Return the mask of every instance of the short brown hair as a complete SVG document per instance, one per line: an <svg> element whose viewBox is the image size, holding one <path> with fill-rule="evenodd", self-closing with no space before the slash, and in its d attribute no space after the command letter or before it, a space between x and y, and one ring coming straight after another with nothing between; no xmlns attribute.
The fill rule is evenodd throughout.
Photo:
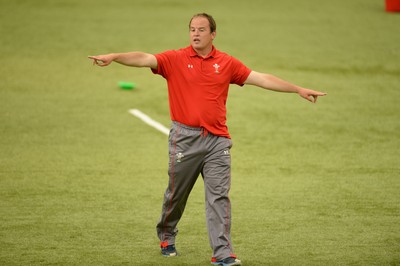
<svg viewBox="0 0 400 266"><path fill-rule="evenodd" d="M203 17L207 19L208 19L210 27L210 32L213 33L211 32L216 32L216 23L214 19L211 15L204 13L200 13L195 15L191 18L191 19L189 23L189 28L190 30L191 23L194 18L199 17Z"/></svg>

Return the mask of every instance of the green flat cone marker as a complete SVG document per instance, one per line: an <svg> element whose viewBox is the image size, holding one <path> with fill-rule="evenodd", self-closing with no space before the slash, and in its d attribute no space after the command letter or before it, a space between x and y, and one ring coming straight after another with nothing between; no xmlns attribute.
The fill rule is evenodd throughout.
<svg viewBox="0 0 400 266"><path fill-rule="evenodd" d="M135 84L131 82L128 82L120 81L118 84L121 89L130 90L135 88Z"/></svg>

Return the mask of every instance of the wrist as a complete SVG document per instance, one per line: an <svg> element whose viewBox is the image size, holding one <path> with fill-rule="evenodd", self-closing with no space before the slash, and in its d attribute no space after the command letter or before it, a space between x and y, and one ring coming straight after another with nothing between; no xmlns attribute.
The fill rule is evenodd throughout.
<svg viewBox="0 0 400 266"><path fill-rule="evenodd" d="M301 93L304 89L304 88L296 86L295 87L295 91L297 94L301 94Z"/></svg>
<svg viewBox="0 0 400 266"><path fill-rule="evenodd" d="M120 54L115 53L111 53L110 55L111 61L115 61L118 60L118 55Z"/></svg>

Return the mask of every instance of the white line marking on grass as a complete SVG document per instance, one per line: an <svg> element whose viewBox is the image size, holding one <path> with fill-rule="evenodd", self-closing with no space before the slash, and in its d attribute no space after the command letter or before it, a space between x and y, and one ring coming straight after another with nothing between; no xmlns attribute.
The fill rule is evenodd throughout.
<svg viewBox="0 0 400 266"><path fill-rule="evenodd" d="M166 135L169 135L169 131L171 131L163 125L156 121L151 118L139 110L137 109L130 109L129 112L130 113L136 117L140 119L145 123L163 133Z"/></svg>

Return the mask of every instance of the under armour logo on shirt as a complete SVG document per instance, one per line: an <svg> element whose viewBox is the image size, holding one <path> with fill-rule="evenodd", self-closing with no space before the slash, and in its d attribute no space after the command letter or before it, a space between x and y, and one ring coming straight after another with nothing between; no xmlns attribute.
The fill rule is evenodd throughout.
<svg viewBox="0 0 400 266"><path fill-rule="evenodd" d="M193 65L189 64L188 63L188 68L193 68Z"/></svg>

